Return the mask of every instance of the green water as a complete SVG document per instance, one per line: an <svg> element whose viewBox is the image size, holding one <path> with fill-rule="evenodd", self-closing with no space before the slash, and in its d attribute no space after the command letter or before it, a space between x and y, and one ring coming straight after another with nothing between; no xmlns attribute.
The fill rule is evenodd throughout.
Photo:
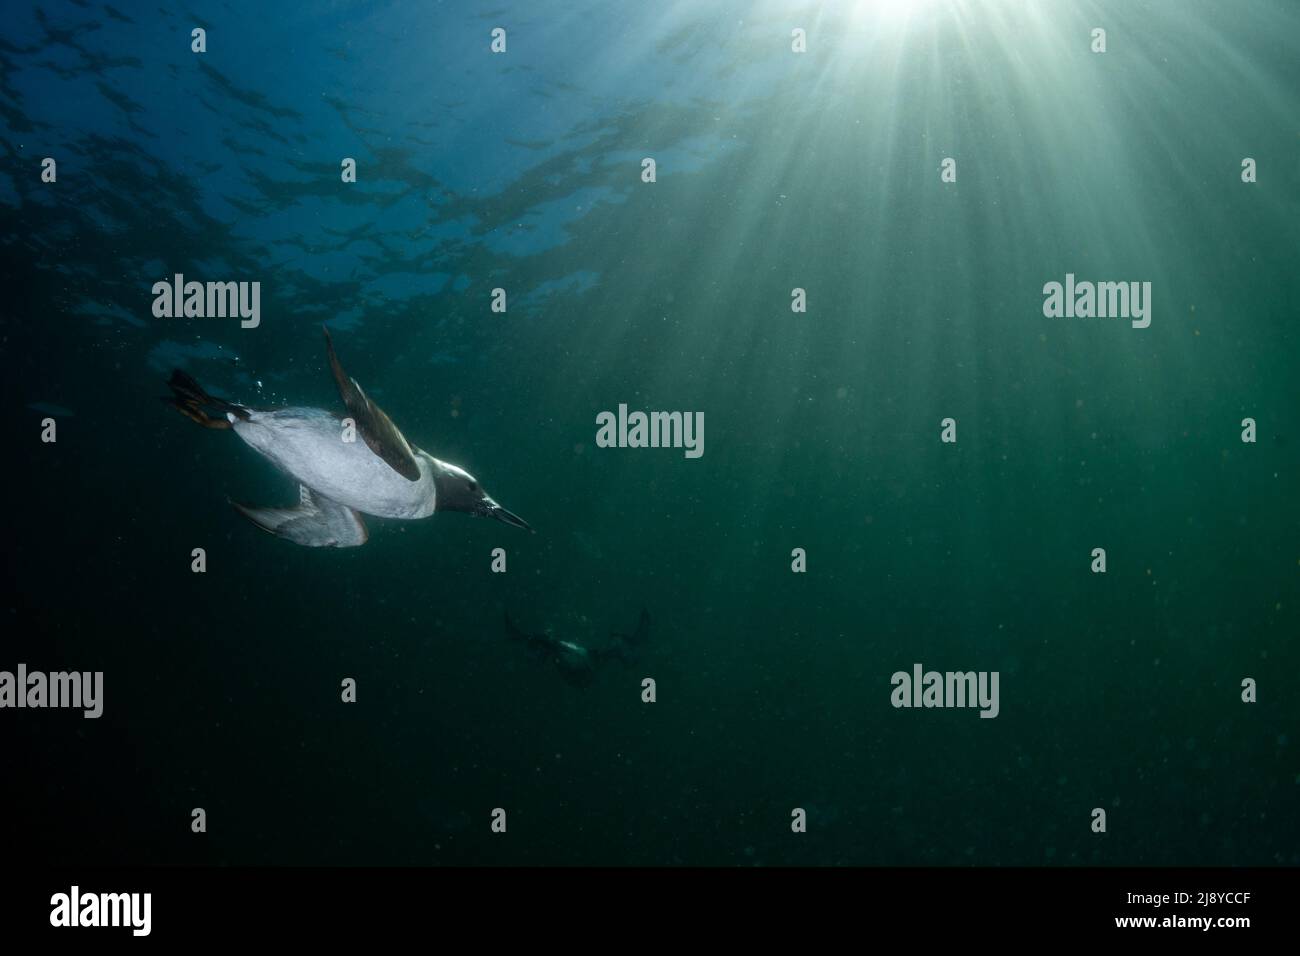
<svg viewBox="0 0 1300 956"><path fill-rule="evenodd" d="M930 3L920 4L531 4L341 7L313 15L227 6L159 16L66 4L17 17L3 49L4 346L11 474L8 629L1 666L104 671L105 716L15 710L14 808L38 857L58 862L516 864L1296 864L1299 511L1295 491L1300 7L1288 2ZM295 485L229 434L197 430L157 402L173 364L236 401L338 407L318 328L326 320L349 371L420 447L469 469L537 535L452 513L417 523L370 519L371 542L355 550L306 550L258 533L224 503L290 504ZM648 643L580 688L506 639L503 617L596 646L645 609L654 619ZM173 275L263 282L261 324L151 316L149 286ZM915 665L1000 673L1000 711L892 708L890 677ZM596 414L618 408L704 412L705 452L597 447ZM1151 282L1151 321L1043 317L1043 285L1078 280ZM36 403L59 406L57 444L42 444ZM213 38L203 59L187 50L194 22ZM60 157L58 186L39 182L40 157ZM341 156L358 158L358 183L339 183ZM507 54L487 51L495 25L509 29ZM193 807L207 810L208 833L189 832ZM507 810L507 834L490 831L492 809ZM791 29L807 30L807 53L791 52ZM791 833L792 809L807 810L807 833ZM357 703L340 702L342 679L357 681ZM493 548L507 549L507 573L491 572Z"/></svg>

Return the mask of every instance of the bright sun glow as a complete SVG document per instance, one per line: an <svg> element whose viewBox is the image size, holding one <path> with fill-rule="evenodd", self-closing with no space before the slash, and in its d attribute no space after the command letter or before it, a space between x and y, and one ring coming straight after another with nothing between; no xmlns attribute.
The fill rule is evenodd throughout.
<svg viewBox="0 0 1300 956"><path fill-rule="evenodd" d="M936 0L858 0L857 5L860 12L891 18L905 17L921 8L932 4Z"/></svg>
<svg viewBox="0 0 1300 956"><path fill-rule="evenodd" d="M852 20L860 24L872 22L879 24L887 23L902 24L922 13L932 12L939 7L955 0L853 0L850 8Z"/></svg>

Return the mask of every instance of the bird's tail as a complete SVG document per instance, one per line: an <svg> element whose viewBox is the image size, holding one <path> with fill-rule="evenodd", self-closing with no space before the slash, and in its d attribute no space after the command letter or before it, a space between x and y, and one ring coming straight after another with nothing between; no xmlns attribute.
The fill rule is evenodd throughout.
<svg viewBox="0 0 1300 956"><path fill-rule="evenodd" d="M647 611L643 608L640 613L636 627L630 635L617 632L611 632L610 640L598 655L601 660L610 659L616 659L626 664L631 663L634 653L634 649L645 642L648 636L651 620Z"/></svg>
<svg viewBox="0 0 1300 956"><path fill-rule="evenodd" d="M642 643L648 638L651 621L651 617L646 609L642 607L638 622L633 634L633 642L638 644Z"/></svg>
<svg viewBox="0 0 1300 956"><path fill-rule="evenodd" d="M648 637L651 620L647 610L642 608L635 628L631 634L625 634L617 632L612 632L611 637L622 642L627 646L636 646L645 642Z"/></svg>
<svg viewBox="0 0 1300 956"><path fill-rule="evenodd" d="M229 412L239 418L247 420L250 414L245 407L209 395L192 376L176 368L167 383L174 395L163 400L182 414L204 427L219 429L229 429L231 424L224 414ZM220 416L212 415L210 411L220 412Z"/></svg>

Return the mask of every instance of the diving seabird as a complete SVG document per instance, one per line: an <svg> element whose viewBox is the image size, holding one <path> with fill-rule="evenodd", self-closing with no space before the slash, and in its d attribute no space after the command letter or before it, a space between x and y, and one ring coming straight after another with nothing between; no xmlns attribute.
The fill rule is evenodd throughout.
<svg viewBox="0 0 1300 956"><path fill-rule="evenodd" d="M649 630L650 618L646 610L642 609L637 625L631 635L614 632L603 646L585 646L572 640L558 638L549 631L531 633L523 631L506 612L505 619L506 634L509 639L523 643L539 658L548 659L556 665L564 679L578 686L585 686L592 681L598 667L611 660L619 660L625 664L629 663L634 649L645 642Z"/></svg>
<svg viewBox="0 0 1300 956"><path fill-rule="evenodd" d="M389 418L342 369L328 331L324 329L329 364L359 442L350 439L343 418L325 410L296 407L260 410L212 397L187 373L175 369L168 383L174 395L166 401L190 419L208 428L229 429L299 482L299 503L292 508L254 508L232 502L238 511L262 529L301 545L313 547L347 547L363 545L369 536L361 515L405 519L425 518L437 511L458 511L496 519L516 527L533 530L525 521L502 507L486 494L475 478L460 467L439 460L409 443Z"/></svg>

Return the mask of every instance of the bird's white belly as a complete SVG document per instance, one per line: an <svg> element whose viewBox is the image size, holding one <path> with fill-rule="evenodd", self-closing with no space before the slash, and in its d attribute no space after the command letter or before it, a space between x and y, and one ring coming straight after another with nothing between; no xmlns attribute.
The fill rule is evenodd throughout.
<svg viewBox="0 0 1300 956"><path fill-rule="evenodd" d="M355 441L345 442L342 422L327 412L315 409L289 408L266 412L251 412L248 421L235 419L231 424L239 437L313 491L364 514L396 518L423 518L433 513L435 506L435 484L428 465L417 455L421 479L413 482L403 477L372 452L358 435Z"/></svg>

